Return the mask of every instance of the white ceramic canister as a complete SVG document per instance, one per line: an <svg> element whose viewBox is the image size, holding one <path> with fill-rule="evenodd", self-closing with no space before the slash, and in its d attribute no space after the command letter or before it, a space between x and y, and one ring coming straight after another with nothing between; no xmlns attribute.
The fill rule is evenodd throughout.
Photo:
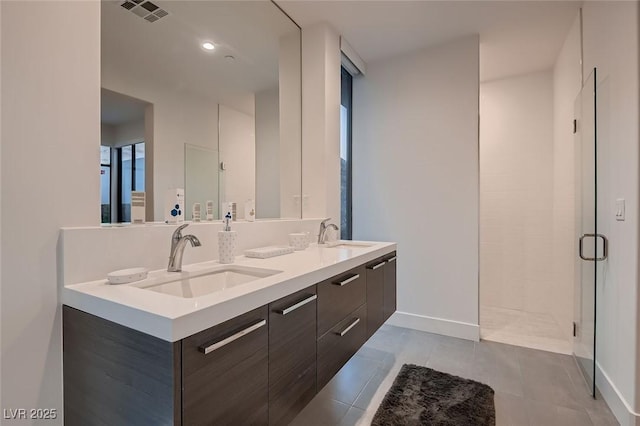
<svg viewBox="0 0 640 426"><path fill-rule="evenodd" d="M237 236L237 231L218 231L219 255L219 262L223 264L228 264L233 263L235 259L235 255Z"/></svg>
<svg viewBox="0 0 640 426"><path fill-rule="evenodd" d="M309 237L307 233L290 233L289 236L289 245L296 250L302 250L306 249L309 245Z"/></svg>

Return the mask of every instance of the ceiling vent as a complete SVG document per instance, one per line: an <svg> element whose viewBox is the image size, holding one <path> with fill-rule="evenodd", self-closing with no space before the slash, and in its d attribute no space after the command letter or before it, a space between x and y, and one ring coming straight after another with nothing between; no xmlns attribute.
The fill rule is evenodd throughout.
<svg viewBox="0 0 640 426"><path fill-rule="evenodd" d="M155 22L164 17L168 16L170 14L168 12L150 1L138 0L127 0L120 4L121 7L125 9L130 11L141 18L149 22Z"/></svg>

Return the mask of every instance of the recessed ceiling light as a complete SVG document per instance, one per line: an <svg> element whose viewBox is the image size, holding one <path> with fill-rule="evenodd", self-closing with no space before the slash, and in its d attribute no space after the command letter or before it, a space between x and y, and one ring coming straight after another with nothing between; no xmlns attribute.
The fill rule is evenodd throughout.
<svg viewBox="0 0 640 426"><path fill-rule="evenodd" d="M210 42L206 42L202 43L202 48L209 51L214 50L215 48L214 44Z"/></svg>

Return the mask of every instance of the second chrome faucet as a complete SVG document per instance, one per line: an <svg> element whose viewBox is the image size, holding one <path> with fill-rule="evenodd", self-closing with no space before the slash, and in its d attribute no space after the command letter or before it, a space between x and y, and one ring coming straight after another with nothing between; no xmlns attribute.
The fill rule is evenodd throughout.
<svg viewBox="0 0 640 426"><path fill-rule="evenodd" d="M331 228L333 229L337 232L339 229L336 224L331 223L327 225L327 222L331 220L331 218L327 218L320 223L320 227L318 237L318 244L325 244L326 242L326 235L327 229Z"/></svg>
<svg viewBox="0 0 640 426"><path fill-rule="evenodd" d="M202 246L199 240L195 235L182 235L182 230L189 225L185 224L180 226L173 232L171 240L171 251L170 253L167 271L170 272L181 272L183 255L187 242L191 244L191 246L196 247Z"/></svg>

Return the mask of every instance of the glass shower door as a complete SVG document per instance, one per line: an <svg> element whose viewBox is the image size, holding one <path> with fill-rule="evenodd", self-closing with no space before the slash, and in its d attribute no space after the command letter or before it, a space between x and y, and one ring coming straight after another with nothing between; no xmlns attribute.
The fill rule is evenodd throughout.
<svg viewBox="0 0 640 426"><path fill-rule="evenodd" d="M577 252L575 268L576 278L574 297L574 329L573 354L583 374L592 394L595 395L596 353L596 306L597 262L605 260L607 255L607 239L597 232L597 145L596 70L595 68L586 80L574 104L576 117L575 128L575 221Z"/></svg>

